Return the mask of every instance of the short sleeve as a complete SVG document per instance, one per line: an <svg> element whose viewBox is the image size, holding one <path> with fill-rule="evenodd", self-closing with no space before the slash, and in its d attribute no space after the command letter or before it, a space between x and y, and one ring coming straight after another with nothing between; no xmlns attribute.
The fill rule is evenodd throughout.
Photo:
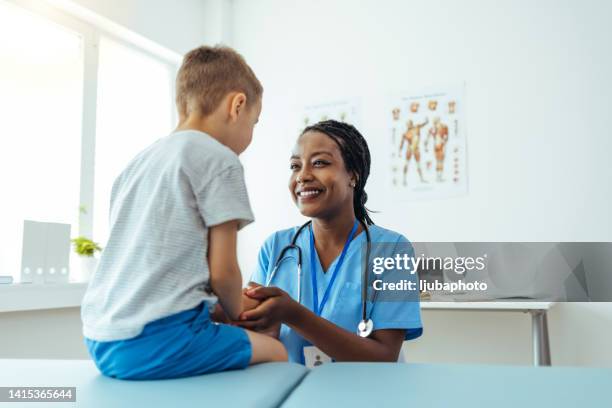
<svg viewBox="0 0 612 408"><path fill-rule="evenodd" d="M267 239L261 247L258 255L258 259L256 267L254 271L251 276L250 281L257 283L261 285L265 285L267 279L268 271L270 264L271 253L273 248L274 234Z"/></svg>
<svg viewBox="0 0 612 408"><path fill-rule="evenodd" d="M254 217L252 213L249 201L242 168L241 166L233 166L224 170L211 179L200 192L196 193L196 198L199 211L207 227L211 227L217 225L233 220L239 220L239 230L253 221Z"/></svg>
<svg viewBox="0 0 612 408"><path fill-rule="evenodd" d="M371 316L374 322L375 330L386 329L406 329L405 340L410 340L419 337L422 333L422 325L420 313L420 305L418 291L411 294L399 296L395 293L388 295L382 294L378 300L374 302ZM406 254L410 257L414 257L414 250L412 244L404 237L401 235L393 247L392 253L384 254L387 256L395 257L396 254ZM412 275L403 271L400 273L396 271L389 271L383 280L387 282L392 281L400 282L409 280L416 283L418 288L418 277L416 273Z"/></svg>

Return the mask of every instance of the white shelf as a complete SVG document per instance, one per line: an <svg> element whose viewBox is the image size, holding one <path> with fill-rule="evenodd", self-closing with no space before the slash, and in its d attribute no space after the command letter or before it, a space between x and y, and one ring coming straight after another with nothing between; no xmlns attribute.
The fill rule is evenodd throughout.
<svg viewBox="0 0 612 408"><path fill-rule="evenodd" d="M5 312L25 311L74 307L79 307L87 287L87 283L65 283L61 284L0 284L0 313Z"/></svg>
<svg viewBox="0 0 612 408"><path fill-rule="evenodd" d="M429 301L424 301L420 303L421 309L458 310L496 310L500 311L507 310L548 310L556 303L554 302L512 301L514 302L503 301L489 301L467 302L447 301L449 302Z"/></svg>

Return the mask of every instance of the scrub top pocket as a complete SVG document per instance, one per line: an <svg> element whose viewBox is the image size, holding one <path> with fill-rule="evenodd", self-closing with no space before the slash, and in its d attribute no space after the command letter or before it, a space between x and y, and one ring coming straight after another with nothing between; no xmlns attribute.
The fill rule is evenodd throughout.
<svg viewBox="0 0 612 408"><path fill-rule="evenodd" d="M361 317L361 309L362 305L361 298L361 284L354 282L345 282L340 290L330 317L328 319L337 325L351 332L355 332Z"/></svg>

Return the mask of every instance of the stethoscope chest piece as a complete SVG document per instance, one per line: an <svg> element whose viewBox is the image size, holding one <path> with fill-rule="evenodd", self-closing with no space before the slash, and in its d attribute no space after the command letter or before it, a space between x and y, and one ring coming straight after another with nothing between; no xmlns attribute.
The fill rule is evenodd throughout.
<svg viewBox="0 0 612 408"><path fill-rule="evenodd" d="M372 319L368 319L366 320L362 320L359 322L357 332L360 337L365 337L363 338L369 337L369 336L373 331L374 325Z"/></svg>

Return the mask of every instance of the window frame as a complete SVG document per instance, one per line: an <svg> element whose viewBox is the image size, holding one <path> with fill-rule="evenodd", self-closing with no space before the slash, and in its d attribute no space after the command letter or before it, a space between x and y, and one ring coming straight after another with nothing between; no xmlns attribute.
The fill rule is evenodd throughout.
<svg viewBox="0 0 612 408"><path fill-rule="evenodd" d="M81 129L81 150L79 194L80 202L75 204L75 208L80 208L78 223L78 235L92 238L94 233L94 207L97 112L97 100L100 39L104 37L152 58L170 68L168 78L171 93L175 95L175 75L179 67L182 56L136 34L86 9L57 0L2 0L28 12L34 14L75 33L82 37L83 51L83 59ZM177 113L173 99L168 104L173 122L177 123Z"/></svg>

